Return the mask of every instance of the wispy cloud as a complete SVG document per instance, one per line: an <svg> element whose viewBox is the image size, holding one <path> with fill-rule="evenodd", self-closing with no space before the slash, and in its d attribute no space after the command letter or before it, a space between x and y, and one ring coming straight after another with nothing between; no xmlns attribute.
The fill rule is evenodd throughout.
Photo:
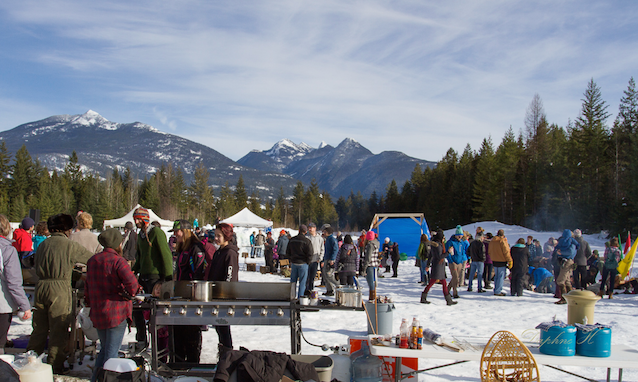
<svg viewBox="0 0 638 382"><path fill-rule="evenodd" d="M252 149L265 149L283 137L318 145L322 140L335 145L349 135L373 151L398 150L423 159L438 160L450 146L461 152L468 142L477 150L482 139L490 135L498 142L510 125L516 130L522 127L525 111L535 92L542 96L550 121L563 125L577 116L586 82L593 76L614 110L638 59L637 10L631 4L572 1L566 2L425 2L329 1L315 2L281 1L213 2L202 1L84 2L68 0L50 4L32 1L11 1L0 4L2 31L12 29L12 40L0 40L5 54L23 53L0 67L25 63L49 72L58 90L47 84L29 84L34 90L42 87L69 101L62 113L79 113L68 93L82 91L89 99L100 93L99 105L90 107L118 122L139 120L207 144L235 160Z"/></svg>

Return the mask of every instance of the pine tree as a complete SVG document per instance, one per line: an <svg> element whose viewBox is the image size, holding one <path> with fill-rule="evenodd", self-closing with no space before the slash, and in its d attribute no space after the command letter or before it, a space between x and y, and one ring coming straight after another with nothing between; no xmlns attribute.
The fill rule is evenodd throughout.
<svg viewBox="0 0 638 382"><path fill-rule="evenodd" d="M243 178L244 177L240 174L239 178L236 185L234 193L235 203L236 207L240 210L248 206L248 198Z"/></svg>
<svg viewBox="0 0 638 382"><path fill-rule="evenodd" d="M14 163L11 167L11 177L8 195L11 201L21 199L22 204L34 191L36 184L36 175L32 159L25 145L23 145L16 153Z"/></svg>
<svg viewBox="0 0 638 382"><path fill-rule="evenodd" d="M304 203L305 190L302 182L298 181L293 191L293 197L291 201L292 207L292 213L294 220L296 220L298 225L302 225L302 215L305 208Z"/></svg>
<svg viewBox="0 0 638 382"><path fill-rule="evenodd" d="M496 177L497 173L495 155L491 137L483 140L477 158L477 167L473 191L473 221L496 220L498 213L498 185Z"/></svg>
<svg viewBox="0 0 638 382"><path fill-rule="evenodd" d="M208 184L210 173L201 161L195 170L193 180L190 185L188 191L190 199L190 207L194 213L194 218L197 218L203 224L214 221L214 195L212 189Z"/></svg>

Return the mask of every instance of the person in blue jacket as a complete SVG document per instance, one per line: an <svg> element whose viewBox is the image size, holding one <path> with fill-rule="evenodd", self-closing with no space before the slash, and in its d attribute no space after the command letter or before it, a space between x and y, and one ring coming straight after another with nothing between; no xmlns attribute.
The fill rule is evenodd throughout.
<svg viewBox="0 0 638 382"><path fill-rule="evenodd" d="M560 269L556 282L561 294L560 300L555 303L558 304L567 304L564 295L572 290L571 278L574 267L574 259L580 244L573 238L573 234L569 229L565 229L562 235L559 239L554 251L556 255Z"/></svg>
<svg viewBox="0 0 638 382"><path fill-rule="evenodd" d="M448 253L447 259L451 274L452 274L452 279L450 283L450 286L453 291L453 298L459 298L458 293L458 288L462 279L461 275L464 271L464 263L468 260L467 253L467 249L469 246L468 240L464 240L462 226L457 225L454 236L449 240L445 244L446 253Z"/></svg>
<svg viewBox="0 0 638 382"><path fill-rule="evenodd" d="M538 293L554 293L553 274L548 270L546 268L529 266L528 272L532 277L532 282L534 287L534 291Z"/></svg>

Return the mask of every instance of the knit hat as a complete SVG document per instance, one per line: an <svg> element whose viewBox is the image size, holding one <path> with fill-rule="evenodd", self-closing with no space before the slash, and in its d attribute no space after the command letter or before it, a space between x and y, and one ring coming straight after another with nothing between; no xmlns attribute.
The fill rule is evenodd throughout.
<svg viewBox="0 0 638 382"><path fill-rule="evenodd" d="M72 229L74 224L74 220L72 216L67 214L61 213L48 218L47 223L48 228L51 233L56 232L64 232Z"/></svg>
<svg viewBox="0 0 638 382"><path fill-rule="evenodd" d="M35 225L35 224L34 220L29 217L26 217L22 220L21 225L22 229L27 230L28 230Z"/></svg>
<svg viewBox="0 0 638 382"><path fill-rule="evenodd" d="M574 233L574 237L581 237L582 235L582 231L580 229L576 229L572 232Z"/></svg>
<svg viewBox="0 0 638 382"><path fill-rule="evenodd" d="M143 221L147 224L150 222L150 215L147 209L142 207L138 207L134 212L133 217L135 219L139 219Z"/></svg>
<svg viewBox="0 0 638 382"><path fill-rule="evenodd" d="M173 225L173 228L167 232L173 232L181 229L188 230L192 229L192 225L191 224L188 220L180 219L181 220L176 220Z"/></svg>
<svg viewBox="0 0 638 382"><path fill-rule="evenodd" d="M368 231L366 234L366 240L370 241L375 239L375 232L373 231Z"/></svg>
<svg viewBox="0 0 638 382"><path fill-rule="evenodd" d="M110 228L102 232L98 237L98 241L102 246L106 248L117 249L123 241L123 238L121 234L118 229L114 228Z"/></svg>
<svg viewBox="0 0 638 382"><path fill-rule="evenodd" d="M456 226L455 235L462 235L464 234L463 231L462 227L459 225Z"/></svg>

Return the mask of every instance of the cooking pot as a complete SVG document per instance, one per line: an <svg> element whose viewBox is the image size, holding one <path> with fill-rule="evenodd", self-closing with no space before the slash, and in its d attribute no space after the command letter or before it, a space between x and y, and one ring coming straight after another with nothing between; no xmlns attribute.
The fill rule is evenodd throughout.
<svg viewBox="0 0 638 382"><path fill-rule="evenodd" d="M191 300L196 301L207 302L211 300L211 286L212 282L206 281L192 280L187 285L191 287Z"/></svg>
<svg viewBox="0 0 638 382"><path fill-rule="evenodd" d="M336 290L336 300L337 304L342 306L349 307L360 307L362 304L362 295L360 291L356 289L352 288L340 288Z"/></svg>

